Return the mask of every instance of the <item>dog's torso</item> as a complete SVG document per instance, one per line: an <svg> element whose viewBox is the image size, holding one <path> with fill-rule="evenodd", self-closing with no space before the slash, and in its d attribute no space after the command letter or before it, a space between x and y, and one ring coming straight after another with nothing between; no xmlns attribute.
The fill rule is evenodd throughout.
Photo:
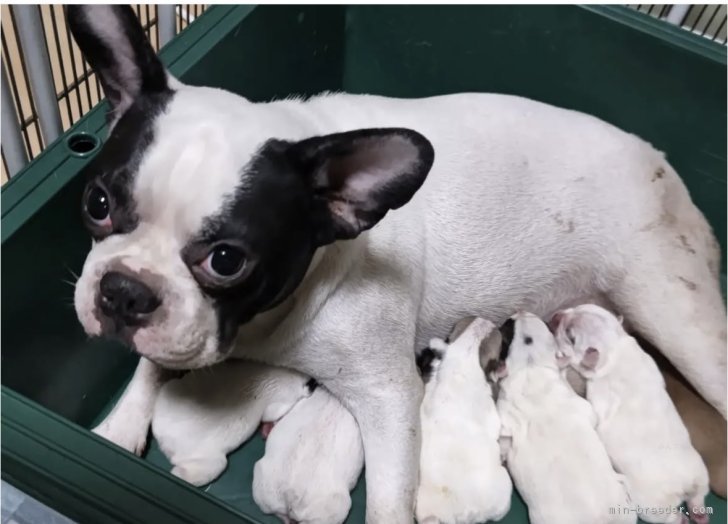
<svg viewBox="0 0 728 524"><path fill-rule="evenodd" d="M507 454L507 464L516 486L529 507L530 520L534 524L635 523L637 514L630 511L626 488L621 478L614 470L594 428L595 416L587 401L577 396L556 369L530 368L509 376L502 381L498 407L503 426L503 435L511 438L511 444Z"/></svg>
<svg viewBox="0 0 728 524"><path fill-rule="evenodd" d="M255 464L253 482L253 496L257 504L267 513L272 513L306 524L334 524L343 522L347 515L351 504L349 492L354 486L363 466L363 452L358 428L354 419L338 401L322 388L318 388L312 395L298 404L275 425L267 439L265 455Z"/></svg>
<svg viewBox="0 0 728 524"><path fill-rule="evenodd" d="M662 195L649 186L655 171L662 168L671 192L685 192L685 188L660 155L646 143L595 118L518 97L487 94L459 94L415 100L392 99L373 96L333 94L305 101L285 101L269 104L272 114L284 111L291 119L280 132L327 133L361 127L412 126L427 135L436 150L434 166L426 181L407 206L389 213L377 226L359 238L324 249L316 286L303 285L293 315L307 316L310 339L340 337L337 327L343 323L369 321L361 318L358 305L369 304L368 295L377 295L366 315L379 327L372 337L388 331L415 336L414 344L422 346L433 336L443 336L457 319L471 313L500 322L518 308L544 315L570 301L601 292L618 273L621 262L621 246L637 228L660 219ZM320 291L321 285L336 289L336 294ZM242 355L249 349L245 343L239 350ZM316 298L305 296L310 287ZM329 302L333 311L320 307ZM337 314L344 307L347 315Z"/></svg>
<svg viewBox="0 0 728 524"><path fill-rule="evenodd" d="M478 344L470 348L460 347L460 339L449 346L426 385L421 411L422 441L420 464L420 482L417 496L416 517L419 522L427 522L427 517L433 517L443 524L470 524L501 519L510 509L512 482L506 470L502 465L498 440L501 424L490 390L478 361Z"/></svg>
<svg viewBox="0 0 728 524"><path fill-rule="evenodd" d="M599 419L597 430L614 464L628 478L634 503L643 507L675 507L683 501L698 496L701 500L708 490L708 473L703 461L692 445L686 428L666 391L664 380L656 364L631 337L622 337L619 347L610 351L610 359L603 372L587 380L587 397L594 407Z"/></svg>
<svg viewBox="0 0 728 524"><path fill-rule="evenodd" d="M210 369L190 373L179 379L171 381L164 385L157 400L152 421L152 431L162 451L173 466L172 473L195 485L204 485L215 479L225 468L228 455L252 436L262 421L275 421L286 413L301 399L310 394L307 384L308 378L296 372L250 362L231 361L218 364Z"/></svg>

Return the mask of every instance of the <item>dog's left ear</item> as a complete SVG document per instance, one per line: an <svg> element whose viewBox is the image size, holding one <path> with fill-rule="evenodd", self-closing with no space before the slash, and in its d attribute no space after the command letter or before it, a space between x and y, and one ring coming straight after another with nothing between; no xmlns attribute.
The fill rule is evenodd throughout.
<svg viewBox="0 0 728 524"><path fill-rule="evenodd" d="M69 5L66 9L68 25L83 55L99 78L111 108L108 119L112 127L140 95L159 93L169 89L166 70L154 51L135 13L129 5L96 5Z"/></svg>
<svg viewBox="0 0 728 524"><path fill-rule="evenodd" d="M291 145L288 151L289 157L307 178L312 187L316 204L316 244L325 245L340 239L351 239L374 226L390 210L396 209L407 203L423 183L434 161L434 149L426 138L413 130L400 128L365 129L310 138Z"/></svg>

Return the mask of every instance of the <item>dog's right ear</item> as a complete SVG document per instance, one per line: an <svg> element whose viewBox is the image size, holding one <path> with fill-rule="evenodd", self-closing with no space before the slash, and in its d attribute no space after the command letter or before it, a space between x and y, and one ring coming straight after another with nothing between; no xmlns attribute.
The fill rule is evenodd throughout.
<svg viewBox="0 0 728 524"><path fill-rule="evenodd" d="M169 90L167 75L164 67L151 46L137 17L132 8L127 5L100 5L68 5L67 10L67 20L72 33L85 58L99 77L111 108L108 118L109 123L112 127L140 95L160 93Z"/></svg>

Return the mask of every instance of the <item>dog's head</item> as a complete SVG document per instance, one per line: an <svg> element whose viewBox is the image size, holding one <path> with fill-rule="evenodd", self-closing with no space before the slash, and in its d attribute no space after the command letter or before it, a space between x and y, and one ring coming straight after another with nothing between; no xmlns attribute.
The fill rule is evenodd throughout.
<svg viewBox="0 0 728 524"><path fill-rule="evenodd" d="M622 325L622 318L616 316L607 310L599 306L591 304L586 304L557 312L549 322L554 332L559 348L559 353L563 354L579 371L589 373L599 368L603 361L604 353L623 337L627 335Z"/></svg>
<svg viewBox="0 0 728 524"><path fill-rule="evenodd" d="M501 327L504 340L511 339L507 352L506 364L507 374L512 373L527 367L535 366L557 368L556 352L557 348L556 340L546 324L536 315L525 312L518 312Z"/></svg>
<svg viewBox="0 0 728 524"><path fill-rule="evenodd" d="M223 90L183 85L168 74L150 46L137 19L129 6L68 6L68 20L76 40L102 84L110 106L110 137L84 171L88 182L83 198L83 217L94 241L76 288L75 305L81 322L88 334L119 337L143 355L168 368L196 368L224 359L241 325L282 302L302 281L317 249L339 240L351 239L375 225L388 211L406 204L425 180L435 155L429 141L413 130L396 128L351 130L315 137L293 102L282 102L270 109Z"/></svg>

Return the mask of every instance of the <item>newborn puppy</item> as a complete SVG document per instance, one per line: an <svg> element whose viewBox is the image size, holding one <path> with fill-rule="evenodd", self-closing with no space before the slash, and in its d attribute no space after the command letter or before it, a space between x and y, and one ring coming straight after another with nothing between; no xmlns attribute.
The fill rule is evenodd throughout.
<svg viewBox="0 0 728 524"><path fill-rule="evenodd" d="M490 321L472 317L459 322L448 343L438 339L431 340L429 349L434 356L421 407L422 443L420 459L420 479L415 512L418 522L430 524L473 524L490 520L500 520L510 509L512 482L501 462L499 443L500 422L490 388L480 364L482 359L486 362L497 359L500 343L497 329Z"/></svg>
<svg viewBox="0 0 728 524"><path fill-rule="evenodd" d="M350 492L354 487L362 470L364 461L362 444L358 426L350 412L323 388L319 385L310 397L300 401L272 427L267 438L265 454L255 465L252 491L254 500L263 512L276 515L287 523L294 522L304 524L340 524L346 519L351 505Z"/></svg>
<svg viewBox="0 0 728 524"><path fill-rule="evenodd" d="M531 524L623 524L636 522L636 513L629 511L630 505L623 477L615 472L595 429L596 417L589 403L573 391L560 371L556 359L556 342L544 322L530 313L519 313L513 317L513 337L500 386L501 391L497 404L502 423L503 448L509 470L516 486L528 507Z"/></svg>
<svg viewBox="0 0 728 524"><path fill-rule="evenodd" d="M163 386L156 403L152 423L152 431L162 451L173 465L172 474L196 486L205 485L219 476L227 466L227 455L238 447L254 433L262 421L274 421L286 414L297 401L311 394L310 379L300 373L247 361L231 360L200 371L189 373L180 379L170 381Z"/></svg>
<svg viewBox="0 0 728 524"><path fill-rule="evenodd" d="M708 472L700 456L691 444L689 435L665 389L665 382L655 362L642 350L637 341L626 333L619 319L601 307L588 304L558 312L554 320L559 348L571 358L572 365L587 379L587 398L594 408L599 420L598 432L614 464L628 479L632 501L636 506L644 508L677 508L684 500L694 522L702 524L708 521L708 516L699 512L704 506L704 498L708 492ZM669 514L653 514L646 512L639 515L645 522L687 522L687 517L677 512Z"/></svg>

